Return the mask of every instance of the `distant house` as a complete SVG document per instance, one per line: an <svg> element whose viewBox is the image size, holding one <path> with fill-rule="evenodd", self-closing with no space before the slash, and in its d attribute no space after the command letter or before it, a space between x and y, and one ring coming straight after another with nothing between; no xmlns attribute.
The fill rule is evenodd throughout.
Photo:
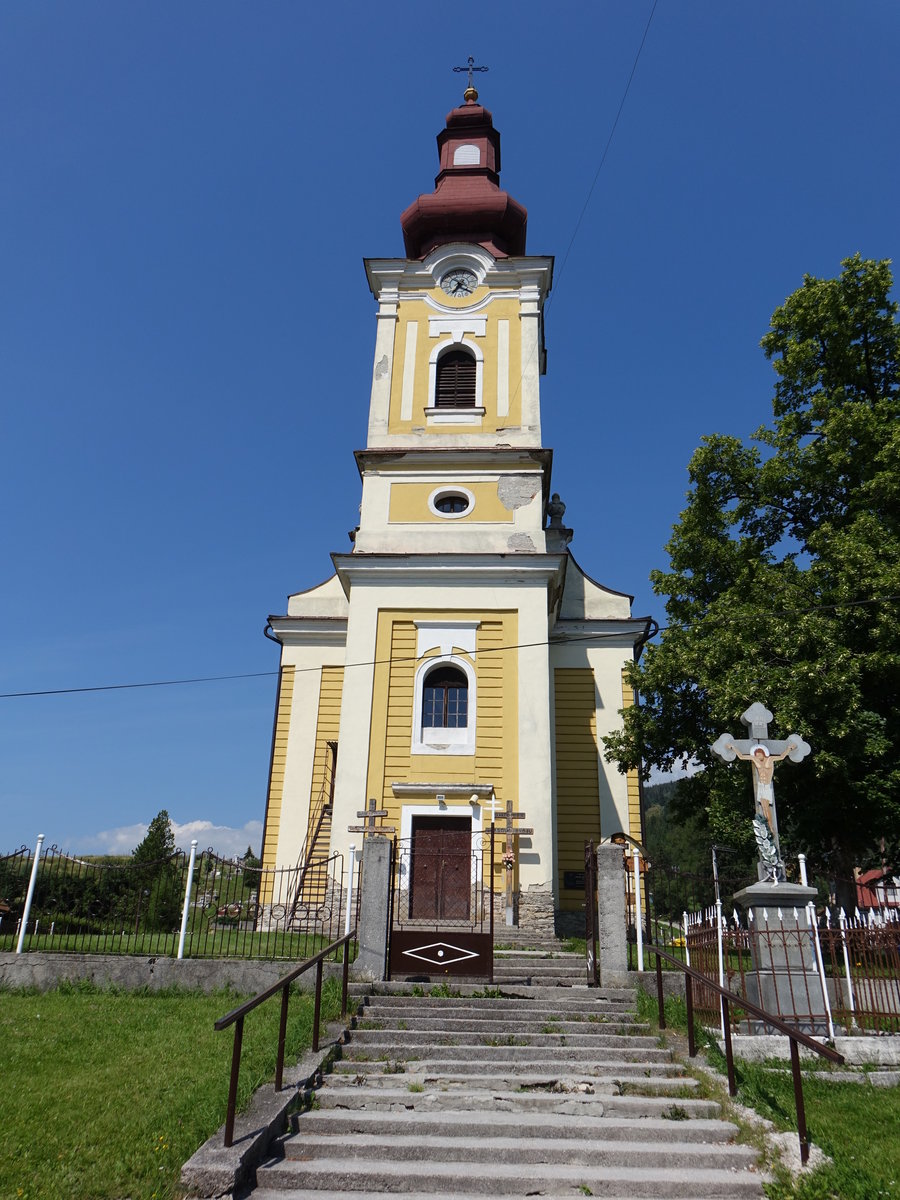
<svg viewBox="0 0 900 1200"><path fill-rule="evenodd" d="M893 874L893 868L876 868L863 872L856 870L855 875L857 906L860 910L874 908L891 908L900 909L900 875Z"/></svg>

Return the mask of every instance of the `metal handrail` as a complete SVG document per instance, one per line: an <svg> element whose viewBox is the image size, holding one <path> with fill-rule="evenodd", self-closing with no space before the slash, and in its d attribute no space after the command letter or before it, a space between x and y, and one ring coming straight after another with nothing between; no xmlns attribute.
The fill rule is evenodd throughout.
<svg viewBox="0 0 900 1200"><path fill-rule="evenodd" d="M684 973L688 1031L689 1057L696 1056L693 1016L693 980L696 980L720 995L722 1004L723 1030L728 1078L729 1094L734 1097L737 1091L731 1035L729 1002L733 1001L742 1009L787 1036L789 1040L801 1159L804 1165L809 1159L809 1149L798 1047L798 1043L834 1063L842 1064L846 1061L842 1055L730 990L653 944L648 944L646 950L656 956L656 969L659 1023L660 1029L666 1029L661 962L663 958Z"/></svg>
<svg viewBox="0 0 900 1200"><path fill-rule="evenodd" d="M333 943L252 998L230 1011L214 1023L214 1030L220 1031L230 1026L235 1026L231 1071L225 1123L224 1145L229 1148L233 1143L236 1103L244 1020L247 1014L281 990L281 1008L275 1080L275 1091L281 1090L283 1082L283 1069L290 984L311 967L316 966L316 973L312 1049L319 1051L321 996L324 960L337 949L343 945L342 990L342 1020L347 1014L349 959L350 944L356 937L356 928Z"/></svg>

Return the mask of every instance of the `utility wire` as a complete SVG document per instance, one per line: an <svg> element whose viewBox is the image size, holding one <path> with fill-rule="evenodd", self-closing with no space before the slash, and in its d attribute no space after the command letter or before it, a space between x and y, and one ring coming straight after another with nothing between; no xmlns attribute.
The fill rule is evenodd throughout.
<svg viewBox="0 0 900 1200"><path fill-rule="evenodd" d="M0 699L7 699L175 686L276 676L278 671L259 672L120 684L0 693ZM620 630L604 633L563 635L554 639L545 639L529 643L519 643L483 648L474 652L473 657L515 650L565 644L592 643L622 638L625 631ZM784 612L772 611L768 615L779 618L799 617L819 612L900 602L900 595L890 595L812 606L805 609ZM356 667L373 667L420 660L417 656L402 656L344 664L346 670ZM727 624L745 620L745 614L737 614L732 617L710 618L712 624ZM657 627L651 637L674 630L683 631L690 629L691 625ZM321 671L321 666L295 668L295 674ZM624 618L636 625L647 618Z"/></svg>
<svg viewBox="0 0 900 1200"><path fill-rule="evenodd" d="M588 208L600 174L604 164L619 122L650 28L659 0L653 0L653 4L617 111L593 179L556 276L554 291L548 299L544 309L548 310L559 287L565 267Z"/></svg>

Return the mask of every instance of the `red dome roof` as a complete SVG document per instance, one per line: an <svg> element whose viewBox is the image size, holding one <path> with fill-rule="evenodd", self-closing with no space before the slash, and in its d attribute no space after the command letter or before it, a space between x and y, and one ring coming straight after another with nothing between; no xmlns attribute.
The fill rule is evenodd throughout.
<svg viewBox="0 0 900 1200"><path fill-rule="evenodd" d="M525 254L527 210L499 187L500 155L500 136L493 126L491 113L476 102L477 92L474 98L447 114L445 129L437 137L440 167L433 193L420 195L400 216L408 258L423 258L437 246L453 242L468 242L481 245L496 257L516 256Z"/></svg>

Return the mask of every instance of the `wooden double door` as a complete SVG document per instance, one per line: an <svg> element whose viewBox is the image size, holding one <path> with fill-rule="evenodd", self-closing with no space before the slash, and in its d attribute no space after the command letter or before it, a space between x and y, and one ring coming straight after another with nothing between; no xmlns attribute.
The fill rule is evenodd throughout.
<svg viewBox="0 0 900 1200"><path fill-rule="evenodd" d="M410 902L410 918L414 920L465 921L470 920L472 884L472 821L470 817L418 816L412 818L411 835Z"/></svg>

